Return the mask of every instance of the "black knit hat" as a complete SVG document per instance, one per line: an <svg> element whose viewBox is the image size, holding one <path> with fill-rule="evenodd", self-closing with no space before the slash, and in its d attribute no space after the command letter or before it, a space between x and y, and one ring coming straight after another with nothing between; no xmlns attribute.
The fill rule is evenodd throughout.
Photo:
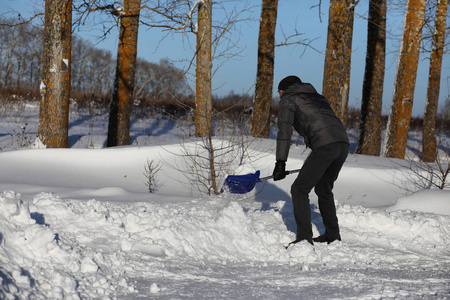
<svg viewBox="0 0 450 300"><path fill-rule="evenodd" d="M278 86L278 90L287 90L288 87L294 84L301 83L303 82L296 76L288 76L281 80Z"/></svg>

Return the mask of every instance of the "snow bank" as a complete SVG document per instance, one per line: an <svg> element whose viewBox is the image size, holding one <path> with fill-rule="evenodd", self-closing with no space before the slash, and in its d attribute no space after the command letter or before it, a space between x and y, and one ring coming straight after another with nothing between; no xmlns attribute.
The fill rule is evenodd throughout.
<svg viewBox="0 0 450 300"><path fill-rule="evenodd" d="M338 215L340 224L343 228L342 234L347 241L355 243L362 243L390 249L440 257L450 257L450 217L410 210L404 211L393 211L377 210L369 208L341 205L338 210Z"/></svg>
<svg viewBox="0 0 450 300"><path fill-rule="evenodd" d="M72 235L80 229L72 223L74 216L82 216L84 212L72 210L69 204L50 194L38 194L32 204L25 203L21 200L20 195L10 191L4 191L0 197L0 259L1 263L0 272L1 284L0 295L2 299L25 299L29 298L38 299L67 299L96 298L111 295L122 289L133 291L133 287L126 282L121 275L122 271L114 272L112 257L103 257L101 253L91 249L86 245L80 245L75 237L60 231L60 223L53 224L53 220L59 218L64 221L63 225ZM97 220L91 218L100 216L91 209L87 211L90 221L85 224L94 226L101 225L103 220Z"/></svg>
<svg viewBox="0 0 450 300"><path fill-rule="evenodd" d="M62 199L50 193L41 193L35 196L31 203L24 202L18 194L6 190L0 197L0 252L2 287L0 295L7 299L22 298L47 299L81 299L104 298L142 293L142 286L133 279L148 275L151 280L173 276L170 270L181 262L228 265L241 264L243 269L255 265L265 266L276 265L284 269L295 265L295 269L306 272L332 272L336 268L355 268L359 270L370 268L374 265L385 270L391 264L421 264L425 261L434 264L436 259L448 262L450 255L450 217L420 212L389 211L346 205L338 205L338 213L344 242L311 245L306 242L295 244L286 250L284 246L296 236L290 229L294 224L291 202L279 201L259 205L254 202L228 200L226 196L194 199L178 198L163 202L135 202L111 203L94 200L85 201ZM146 287L148 294L170 293L171 287L154 281ZM315 235L321 230L319 214L313 213ZM417 294L412 284L407 289L406 295ZM185 265L179 272L192 272ZM370 293L375 297L380 294Z"/></svg>
<svg viewBox="0 0 450 300"><path fill-rule="evenodd" d="M392 210L412 210L432 213L446 215L450 216L450 190L428 189L430 190L423 190L404 197L399 198L395 204L388 209Z"/></svg>

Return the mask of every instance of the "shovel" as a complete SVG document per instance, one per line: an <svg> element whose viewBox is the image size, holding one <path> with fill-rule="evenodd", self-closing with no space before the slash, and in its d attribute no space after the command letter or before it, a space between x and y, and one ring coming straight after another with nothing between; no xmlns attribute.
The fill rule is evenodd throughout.
<svg viewBox="0 0 450 300"><path fill-rule="evenodd" d="M240 194L244 194L252 191L256 184L256 183L268 180L273 178L273 176L269 176L260 178L260 172L259 170L252 174L253 173L242 175L228 175L225 180L224 184L224 188L222 188L222 192L225 190L231 193ZM286 171L286 175L297 173L301 170L299 169L296 170Z"/></svg>

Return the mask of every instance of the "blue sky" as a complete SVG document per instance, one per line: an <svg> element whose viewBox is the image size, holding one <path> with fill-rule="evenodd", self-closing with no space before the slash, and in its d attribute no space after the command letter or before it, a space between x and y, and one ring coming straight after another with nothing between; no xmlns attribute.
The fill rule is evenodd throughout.
<svg viewBox="0 0 450 300"><path fill-rule="evenodd" d="M328 11L328 1L322 1L321 14L319 19L319 9L311 6L318 4L318 0L303 1L293 0L279 0L276 34L276 42L283 41L282 30L288 36L296 31L303 33L302 38L312 40L311 45L315 50L301 46L295 46L277 47L275 51L274 90L275 95L277 84L284 77L290 75L297 75L305 82L310 82L321 93L327 31ZM226 95L232 91L239 94L248 92L253 95L256 76L258 31L259 33L260 0L250 0L250 4L255 6L251 15L252 20L240 24L240 30L241 34L238 45L242 51L239 56L227 61L217 70L213 79L213 93L219 95ZM169 57L178 68L186 68L187 64L184 60L189 60L192 56L195 40L194 36L170 35L162 40L163 33L157 29L139 28L138 57L154 62L158 62L162 59ZM349 105L360 108L361 103L363 78L364 74L366 45L368 0L361 0L356 9L352 54L352 67L350 87ZM403 24L403 14L388 12L388 38L386 67L383 102L383 113L388 114L390 109L397 62L398 52ZM428 58L423 56L420 61L416 83L416 89L412 117L423 115L425 105L428 76ZM111 33L107 40L98 43L99 31L82 29L76 34L93 42L98 47L109 50L115 55L117 50L117 30ZM443 61L440 98L439 105L443 104L450 93L450 67L448 54ZM29 0L1 0L0 5L0 11L4 14L10 7L25 14L34 8Z"/></svg>

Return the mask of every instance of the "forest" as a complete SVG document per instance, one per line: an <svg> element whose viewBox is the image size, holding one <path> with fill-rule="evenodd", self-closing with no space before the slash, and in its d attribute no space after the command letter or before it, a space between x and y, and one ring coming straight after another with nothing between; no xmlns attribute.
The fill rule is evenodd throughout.
<svg viewBox="0 0 450 300"><path fill-rule="evenodd" d="M108 146L129 145L130 115L147 110L161 111L176 118L184 117L187 112L193 111L191 120L197 137L206 137L217 134L214 125L219 118L234 123L247 122L248 134L254 137L267 138L276 118L277 106L272 94L274 52L275 44L274 37L277 24L278 1L261 0L258 44L258 61L255 91L249 95L230 94L220 97L213 95L210 79L215 75L211 65L235 45L230 43L222 53L218 47L237 29L233 26L245 17L246 6L240 11L233 10L232 1L213 2L209 0L199 1L180 0L176 1L124 0L120 2L105 0L62 0L58 1L45 1L45 10L28 19L10 12L2 14L0 21L0 84L2 101L10 101L15 94L29 95L40 103L39 139L48 147L67 147L67 119L70 101L75 101L80 105L96 105L109 111ZM449 132L449 96L438 112L440 88L442 61L448 49L448 0L429 1L423 0L368 0L366 60L361 107L349 107L348 100L354 9L360 0L330 0L324 74L322 92L346 127L359 129L358 153L369 155L404 158L409 129L422 130L423 138L422 160L433 163L442 136ZM174 32L189 32L196 36L196 50L191 59L190 68L195 74L195 88L190 87L185 70L177 69L169 59L156 63L137 58L137 31L149 27ZM404 28L402 33L390 115L382 115L381 108L386 50L386 13L388 9L404 10ZM110 23L104 25L105 37L112 28L120 30L117 54L100 49L75 34L77 27L84 26L86 20L100 15ZM426 53L430 62L426 107L423 119L411 117L419 53ZM300 32L280 42L285 46L302 43ZM321 6L321 0L311 5Z"/></svg>

